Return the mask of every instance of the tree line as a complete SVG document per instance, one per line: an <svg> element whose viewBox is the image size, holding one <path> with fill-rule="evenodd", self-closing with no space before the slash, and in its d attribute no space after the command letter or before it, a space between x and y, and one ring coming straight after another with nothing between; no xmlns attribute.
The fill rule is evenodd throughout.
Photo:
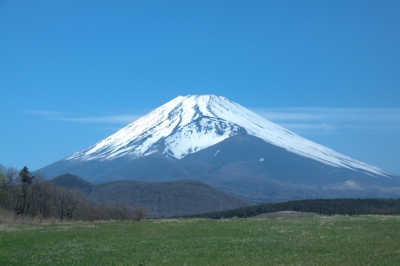
<svg viewBox="0 0 400 266"><path fill-rule="evenodd" d="M140 220L146 217L146 210L142 208L136 208L129 204L109 205L102 201L99 203L94 203L88 200L83 192L76 188L71 188L61 187L53 185L51 181L45 179L43 175L39 173L32 173L25 165L21 170L11 167L7 167L0 164L0 207L15 212L17 215L34 217L37 216L44 218L56 217L62 220L83 220L87 221L116 219L114 220Z"/></svg>
<svg viewBox="0 0 400 266"><path fill-rule="evenodd" d="M204 214L193 216L194 217L210 218L215 219L238 217L253 217L261 214L282 211L289 211L310 212L327 215L349 215L380 214L389 215L400 214L400 199L394 199L368 198L364 199L346 198L339 198L335 199L314 199L296 200L285 202L266 204L241 208L218 212Z"/></svg>

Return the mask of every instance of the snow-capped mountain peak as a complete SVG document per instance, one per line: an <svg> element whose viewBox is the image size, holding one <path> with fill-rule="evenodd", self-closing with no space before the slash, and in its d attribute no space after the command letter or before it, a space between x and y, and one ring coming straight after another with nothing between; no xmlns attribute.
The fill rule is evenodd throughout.
<svg viewBox="0 0 400 266"><path fill-rule="evenodd" d="M124 156L129 156L133 159L142 157L158 151L168 156L181 159L187 155L204 149L220 142L232 136L240 134L248 134L262 139L267 142L285 149L290 152L319 161L332 166L356 169L374 174L383 175L388 174L384 170L368 165L338 153L328 148L303 138L288 130L263 118L238 104L231 101L224 97L211 95L190 96L180 96L163 105L137 120L105 139L88 148L70 156L65 160L79 160L83 161L96 160L110 160Z"/></svg>

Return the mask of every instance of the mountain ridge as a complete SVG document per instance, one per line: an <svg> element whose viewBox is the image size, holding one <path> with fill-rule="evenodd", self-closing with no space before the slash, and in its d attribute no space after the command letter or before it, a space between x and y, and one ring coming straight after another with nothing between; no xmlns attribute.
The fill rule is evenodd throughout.
<svg viewBox="0 0 400 266"><path fill-rule="evenodd" d="M66 160L81 160L86 161L94 159L109 160L124 156L134 159L142 157L158 151L168 156L180 159L187 155L211 146L231 136L246 133L260 138L274 145L282 147L291 152L320 161L324 163L342 167L363 169L372 173L382 175L389 174L385 170L366 164L343 155L321 145L303 138L292 132L263 118L238 104L233 102L222 96L206 95L190 95L185 97L179 96L118 131L114 134L90 147L67 157Z"/></svg>
<svg viewBox="0 0 400 266"><path fill-rule="evenodd" d="M209 185L196 180L181 180L166 182L149 182L122 180L109 182L98 184L92 184L77 176L68 173L50 180L54 185L71 188L76 188L82 191L90 201L97 203L101 202L110 205L129 204L147 209L149 217L153 218L162 217L183 216L232 209L255 205L247 200L228 194Z"/></svg>
<svg viewBox="0 0 400 266"><path fill-rule="evenodd" d="M336 152L328 148L303 138L257 115L243 107L223 97L207 96L180 96L165 104L101 141L66 158L39 169L50 178L67 172L78 175L90 182L97 183L120 180L132 180L154 182L162 182L186 179L199 180L231 194L256 202L284 201L294 199L345 197L400 197L400 175L366 164Z"/></svg>

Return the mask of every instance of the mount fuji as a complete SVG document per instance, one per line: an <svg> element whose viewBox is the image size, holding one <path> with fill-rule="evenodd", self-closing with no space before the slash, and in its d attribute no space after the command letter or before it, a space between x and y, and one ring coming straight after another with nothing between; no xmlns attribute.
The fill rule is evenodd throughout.
<svg viewBox="0 0 400 266"><path fill-rule="evenodd" d="M308 198L359 197L400 197L400 175L358 161L302 137L261 117L253 112L223 97L211 95L190 96L179 96L118 131L107 138L87 148L39 170L49 178L68 173L78 175L90 182L97 183L119 180L134 180L152 182L161 182L185 179L193 179L202 181L227 192L257 202L266 202Z"/></svg>

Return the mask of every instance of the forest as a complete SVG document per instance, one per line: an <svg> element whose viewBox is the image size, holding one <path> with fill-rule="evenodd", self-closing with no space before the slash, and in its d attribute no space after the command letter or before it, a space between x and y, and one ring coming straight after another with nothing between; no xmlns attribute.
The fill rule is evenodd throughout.
<svg viewBox="0 0 400 266"><path fill-rule="evenodd" d="M276 203L264 204L219 212L208 213L194 216L195 217L209 218L216 219L238 217L243 218L256 216L261 214L282 211L287 211L310 212L326 215L357 215L374 214L389 215L400 214L400 199L367 198L363 199L357 198L338 198L336 199L310 199L298 200Z"/></svg>
<svg viewBox="0 0 400 266"><path fill-rule="evenodd" d="M137 208L131 205L127 204L110 205L103 201L98 203L94 203L88 200L83 192L76 188L70 188L57 186L53 185L51 181L47 180L39 173L32 174L26 166L19 170L12 167L7 167L0 164L0 207L4 210L10 211L19 216L26 217L56 218L62 220L80 220L84 221L105 220L140 220L146 217L146 210L142 208Z"/></svg>
<svg viewBox="0 0 400 266"><path fill-rule="evenodd" d="M81 220L85 221L104 220L140 220L146 218L147 213L146 209L123 203L110 205L103 201L96 203L89 201L84 193L79 189L56 186L50 181L45 179L40 173L32 174L26 166L19 170L15 168L0 165L0 208L13 212L17 215L27 217L40 217L45 218L54 217L61 220ZM242 218L253 217L262 214L283 211L309 212L326 215L354 215L377 214L389 215L400 214L400 199L366 198L338 198L336 199L307 199L265 204L197 215L189 217L218 219L237 217Z"/></svg>

